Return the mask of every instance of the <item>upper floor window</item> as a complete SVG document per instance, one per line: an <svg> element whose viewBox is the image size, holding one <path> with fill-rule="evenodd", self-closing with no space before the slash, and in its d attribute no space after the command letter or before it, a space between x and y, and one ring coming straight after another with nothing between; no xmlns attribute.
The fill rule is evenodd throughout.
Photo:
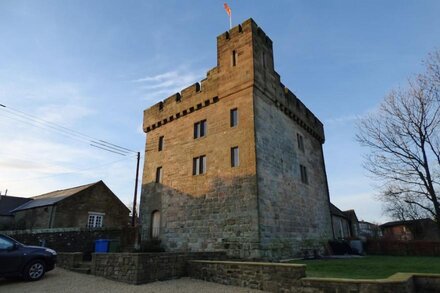
<svg viewBox="0 0 440 293"><path fill-rule="evenodd" d="M207 173L206 172L206 157L207 156L203 155L195 158L193 158L193 175L198 175Z"/></svg>
<svg viewBox="0 0 440 293"><path fill-rule="evenodd" d="M307 169L305 166L301 165L300 165L301 181L306 184L308 184L308 180Z"/></svg>
<svg viewBox="0 0 440 293"><path fill-rule="evenodd" d="M194 138L198 138L203 137L206 135L207 128L206 124L206 120L202 120L194 124Z"/></svg>
<svg viewBox="0 0 440 293"><path fill-rule="evenodd" d="M237 126L238 124L238 109L236 108L230 110L230 126L233 127Z"/></svg>
<svg viewBox="0 0 440 293"><path fill-rule="evenodd" d="M158 147L158 151L162 151L163 150L164 142L164 136L160 136L159 139Z"/></svg>
<svg viewBox="0 0 440 293"><path fill-rule="evenodd" d="M156 170L156 183L162 183L162 179L163 175L162 167L158 167Z"/></svg>
<svg viewBox="0 0 440 293"><path fill-rule="evenodd" d="M298 149L302 151L304 151L304 143L303 136L301 134L297 133L297 139Z"/></svg>
<svg viewBox="0 0 440 293"><path fill-rule="evenodd" d="M105 214L103 213L89 212L88 221L87 227L92 228L99 228L103 226L103 218Z"/></svg>
<svg viewBox="0 0 440 293"><path fill-rule="evenodd" d="M266 56L264 50L262 53L262 62L263 68L266 68Z"/></svg>
<svg viewBox="0 0 440 293"><path fill-rule="evenodd" d="M234 147L232 148L231 149L231 167L238 167L239 165L239 149L238 147Z"/></svg>
<svg viewBox="0 0 440 293"><path fill-rule="evenodd" d="M232 52L232 66L236 66L237 62L237 52L238 51L234 50Z"/></svg>

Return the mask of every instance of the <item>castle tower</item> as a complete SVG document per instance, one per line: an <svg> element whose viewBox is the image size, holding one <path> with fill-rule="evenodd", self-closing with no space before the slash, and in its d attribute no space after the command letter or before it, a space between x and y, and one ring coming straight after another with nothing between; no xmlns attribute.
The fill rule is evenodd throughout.
<svg viewBox="0 0 440 293"><path fill-rule="evenodd" d="M321 241L331 238L331 228L327 182L322 147L324 140L323 125L304 105L296 96L281 84L279 75L274 71L272 40L250 19L217 37L217 66L209 71L205 79L160 102L144 111L143 127L147 135L140 210L143 240L159 239L167 251L211 251L226 250L228 254L235 257L277 259L297 255L303 248L318 248Z"/></svg>

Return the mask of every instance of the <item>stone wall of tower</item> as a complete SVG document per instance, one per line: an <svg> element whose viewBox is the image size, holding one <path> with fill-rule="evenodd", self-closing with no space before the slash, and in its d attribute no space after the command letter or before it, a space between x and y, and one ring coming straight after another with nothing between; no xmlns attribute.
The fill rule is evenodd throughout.
<svg viewBox="0 0 440 293"><path fill-rule="evenodd" d="M322 249L327 240L331 238L331 222L329 204L329 197L322 148L324 137L323 125L299 99L280 82L280 76L274 71L272 44L261 30L258 30L253 42L255 80L253 92L256 142L258 195L259 203L260 251L263 258L274 259L287 258L302 254L304 250ZM306 166L308 183L303 183L301 179L300 165ZM298 145L298 134L303 138L304 150L300 149Z"/></svg>
<svg viewBox="0 0 440 293"><path fill-rule="evenodd" d="M248 258L259 257L258 217L254 123L252 91L253 74L252 33L252 22L248 21L217 38L218 52L217 67L209 71L206 79L155 105L144 112L144 129L147 135L141 204L142 237L145 241L151 238L152 213L157 210L161 212L160 238L163 246L170 251L203 251L226 250L230 256ZM207 162L207 174L193 175L193 158L205 155ZM205 137L194 139L193 131L195 122L207 120L207 133ZM239 146L240 166L232 168L230 155L231 147ZM238 108L238 126L230 127L230 109ZM156 167L163 167L163 182L155 183ZM162 151L158 150L159 137L164 136L164 146ZM232 51L236 51L236 65L232 66Z"/></svg>

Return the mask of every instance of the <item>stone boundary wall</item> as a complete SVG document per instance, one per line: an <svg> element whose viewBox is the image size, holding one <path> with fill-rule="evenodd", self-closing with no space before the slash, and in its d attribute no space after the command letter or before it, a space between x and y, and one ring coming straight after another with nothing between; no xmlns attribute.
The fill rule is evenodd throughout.
<svg viewBox="0 0 440 293"><path fill-rule="evenodd" d="M63 268L67 269L71 269L75 267L82 262L83 257L83 253L79 252L75 252L71 253L58 253L57 256L57 266Z"/></svg>
<svg viewBox="0 0 440 293"><path fill-rule="evenodd" d="M9 236L26 245L33 245L49 247L59 252L81 252L89 256L94 250L94 241L98 239L114 239L119 240L121 249L121 251L130 251L133 247L137 228L125 227L120 229L100 228L96 229L76 228L66 228L44 229L24 230L2 231L0 232Z"/></svg>
<svg viewBox="0 0 440 293"><path fill-rule="evenodd" d="M398 273L386 279L371 280L359 279L315 278L309 278L305 277L306 265L274 263L239 262L194 260L188 262L188 272L190 277L216 283L246 287L272 292L320 293L336 292L343 293L419 293L440 292L440 274L424 274Z"/></svg>
<svg viewBox="0 0 440 293"><path fill-rule="evenodd" d="M288 292L298 281L305 276L306 265L296 264L274 263L246 262L224 261L215 261L196 260L189 261L188 268L189 276L197 279L229 285L247 287L272 292Z"/></svg>
<svg viewBox="0 0 440 293"><path fill-rule="evenodd" d="M92 253L91 273L95 275L104 277L110 279L131 284L140 284L183 277L188 275L187 270L187 261L195 259L223 259L227 256L224 252L178 253L165 252L163 253Z"/></svg>

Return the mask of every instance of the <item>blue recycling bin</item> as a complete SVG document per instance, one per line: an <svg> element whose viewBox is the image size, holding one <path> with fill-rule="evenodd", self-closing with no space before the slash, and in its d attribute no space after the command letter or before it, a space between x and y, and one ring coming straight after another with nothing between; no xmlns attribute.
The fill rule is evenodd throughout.
<svg viewBox="0 0 440 293"><path fill-rule="evenodd" d="M97 239L99 240L95 240L95 252L100 253L107 253L109 250L109 246L110 240L106 239Z"/></svg>

